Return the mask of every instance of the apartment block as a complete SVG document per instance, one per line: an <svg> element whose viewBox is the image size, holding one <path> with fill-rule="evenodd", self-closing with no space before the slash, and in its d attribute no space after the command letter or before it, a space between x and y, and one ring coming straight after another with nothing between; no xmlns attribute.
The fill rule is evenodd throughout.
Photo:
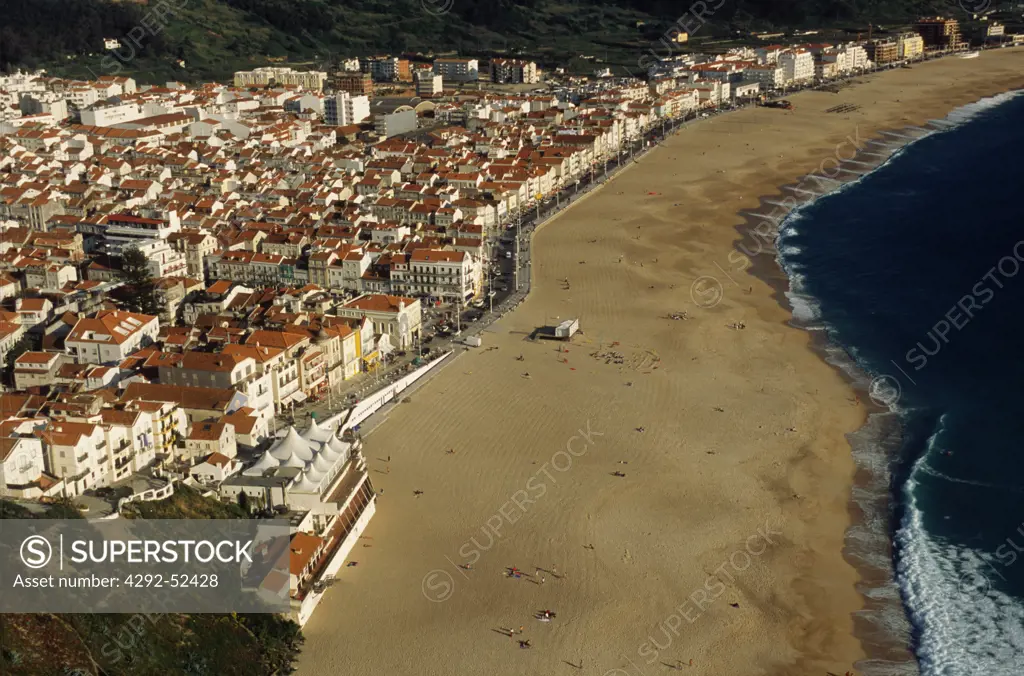
<svg viewBox="0 0 1024 676"><path fill-rule="evenodd" d="M783 78L786 83L799 84L811 81L814 77L814 62L812 54L808 50L797 49L786 51L779 55L778 64L783 68Z"/></svg>
<svg viewBox="0 0 1024 676"><path fill-rule="evenodd" d="M292 85L312 91L322 91L328 73L320 71L298 71L285 67L261 67L250 71L238 71L234 73L234 86L239 87L278 85Z"/></svg>
<svg viewBox="0 0 1024 676"><path fill-rule="evenodd" d="M452 81L459 81L470 82L479 80L479 65L477 59L465 58L442 58L436 59L433 63L433 71L447 80Z"/></svg>
<svg viewBox="0 0 1024 676"><path fill-rule="evenodd" d="M352 95L366 95L368 96L373 94L373 76L368 72L364 73L360 72L347 72L338 74L335 78L335 87L337 90L344 91Z"/></svg>
<svg viewBox="0 0 1024 676"><path fill-rule="evenodd" d="M334 126L342 126L362 123L370 114L370 106L368 96L360 95L353 95L344 91L324 98L324 121L328 124Z"/></svg>
<svg viewBox="0 0 1024 676"><path fill-rule="evenodd" d="M895 62L899 59L899 50L898 43L894 40L874 40L867 43L865 47L870 60L879 65L884 65Z"/></svg>
<svg viewBox="0 0 1024 676"><path fill-rule="evenodd" d="M430 70L421 70L416 71L414 78L416 85L416 95L422 98L432 98L443 94L443 76L435 74Z"/></svg>
<svg viewBox="0 0 1024 676"><path fill-rule="evenodd" d="M926 49L957 49L962 47L962 42L959 23L956 19L941 17L925 17L915 23L914 30L921 35Z"/></svg>
<svg viewBox="0 0 1024 676"><path fill-rule="evenodd" d="M492 81L496 83L512 83L533 84L539 82L539 76L535 62L522 60L497 58L490 61L490 73Z"/></svg>
<svg viewBox="0 0 1024 676"><path fill-rule="evenodd" d="M924 41L921 35L914 33L904 33L899 36L898 41L898 58L905 60L920 58L924 52Z"/></svg>

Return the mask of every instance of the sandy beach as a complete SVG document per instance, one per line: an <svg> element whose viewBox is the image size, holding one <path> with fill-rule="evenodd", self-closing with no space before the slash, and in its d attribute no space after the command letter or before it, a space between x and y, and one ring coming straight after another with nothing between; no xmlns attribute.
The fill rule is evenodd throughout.
<svg viewBox="0 0 1024 676"><path fill-rule="evenodd" d="M365 451L381 494L377 514L351 559L306 628L299 675L370 674L581 674L646 676L679 670L691 674L842 674L865 656L850 614L863 607L857 572L842 556L854 468L846 435L862 425L868 410L840 374L811 349L812 335L790 325L790 311L778 302L777 286L785 282L767 248L752 261L736 245L758 253L744 216L806 175L835 163L882 131L921 125L967 103L1024 85L1024 49L985 52L977 59L948 58L861 79L838 93L806 92L791 96L795 110L748 109L692 124L605 186L543 226L533 239L533 290L528 300L484 334L484 346L461 355L366 438ZM528 340L535 327L578 316L583 332L569 345ZM534 619L545 608L558 613L550 623ZM825 113L841 103L859 107L849 112ZM500 630L523 626L523 634L510 637ZM519 578L505 574L512 565L524 572Z"/></svg>

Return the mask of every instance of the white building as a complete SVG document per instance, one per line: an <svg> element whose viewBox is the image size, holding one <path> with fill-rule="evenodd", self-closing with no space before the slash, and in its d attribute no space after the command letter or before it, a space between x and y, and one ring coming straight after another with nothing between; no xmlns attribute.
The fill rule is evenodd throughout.
<svg viewBox="0 0 1024 676"><path fill-rule="evenodd" d="M374 129L376 133L387 138L416 130L417 126L417 116L415 110L409 108L388 113L381 113L374 116Z"/></svg>
<svg viewBox="0 0 1024 676"><path fill-rule="evenodd" d="M870 63L867 52L861 45L851 43L840 46L837 51L843 55L845 62L844 66L846 72L862 70L869 67Z"/></svg>
<svg viewBox="0 0 1024 676"><path fill-rule="evenodd" d="M337 316L369 320L373 326L373 333L377 336L389 336L391 346L397 349L404 349L411 347L420 334L422 321L421 305L419 300L412 298L380 294L364 294L336 309ZM364 346L364 357L367 351Z"/></svg>
<svg viewBox="0 0 1024 676"><path fill-rule="evenodd" d="M369 98L363 95L354 96L345 91L324 98L324 120L328 125L337 126L343 126L362 123L370 114Z"/></svg>
<svg viewBox="0 0 1024 676"><path fill-rule="evenodd" d="M783 70L783 81L788 84L803 84L814 79L814 62L812 54L808 50L798 49L786 51L779 56L778 61Z"/></svg>
<svg viewBox="0 0 1024 676"><path fill-rule="evenodd" d="M392 272L392 284L394 291L413 295L430 296L447 300L465 302L478 294L481 274L471 254L463 251L453 251L422 249L416 249L405 264L394 264Z"/></svg>
<svg viewBox="0 0 1024 676"><path fill-rule="evenodd" d="M90 317L80 318L65 339L65 345L68 353L79 364L117 364L134 351L155 341L159 331L158 317L128 312L103 310Z"/></svg>
<svg viewBox="0 0 1024 676"><path fill-rule="evenodd" d="M234 73L234 87L241 87L276 85L293 85L313 91L322 91L324 83L327 78L327 73L320 71L296 71L287 67L261 67L250 71L239 71Z"/></svg>
<svg viewBox="0 0 1024 676"><path fill-rule="evenodd" d="M33 499L48 495L58 494L63 484L51 476L47 475L45 470L46 464L42 441L33 435L33 421L27 421L0 439L0 496L9 496L29 499Z"/></svg>
<svg viewBox="0 0 1024 676"><path fill-rule="evenodd" d="M166 240L151 240L141 242L135 246L147 258L147 270L154 278L173 276L184 276L188 274L188 263L184 253L174 248Z"/></svg>
<svg viewBox="0 0 1024 676"><path fill-rule="evenodd" d="M117 124L134 121L142 119L148 115L139 104L132 103L119 103L121 104L105 105L101 104L92 106L80 112L82 124L93 126L113 126Z"/></svg>
<svg viewBox="0 0 1024 676"><path fill-rule="evenodd" d="M376 497L358 441L345 441L336 436L333 425L318 426L315 420L301 436L293 427L250 467L225 479L220 487L221 498L237 502L243 492L250 506L268 508L285 506L296 518L289 548L290 575L287 584L292 605L291 618L301 625L308 620L322 598L325 590L319 583L339 570L375 512Z"/></svg>
<svg viewBox="0 0 1024 676"><path fill-rule="evenodd" d="M98 424L53 420L38 434L42 441L50 473L63 480L65 493L69 496L81 495L85 490L99 486L107 485L110 481L110 465L113 454L109 450L103 427Z"/></svg>
<svg viewBox="0 0 1024 676"><path fill-rule="evenodd" d="M769 90L781 87L784 81L783 69L778 64L766 64L762 65L752 66L746 69L746 73L749 78L758 82L761 86L762 90Z"/></svg>
<svg viewBox="0 0 1024 676"><path fill-rule="evenodd" d="M436 74L429 70L422 69L415 72L414 77L416 84L416 95L422 98L431 98L443 94L443 76Z"/></svg>
<svg viewBox="0 0 1024 676"><path fill-rule="evenodd" d="M436 74L443 76L446 80L453 81L477 81L479 78L479 67L478 60L469 58L465 59L459 58L443 58L437 59L433 62L433 69Z"/></svg>

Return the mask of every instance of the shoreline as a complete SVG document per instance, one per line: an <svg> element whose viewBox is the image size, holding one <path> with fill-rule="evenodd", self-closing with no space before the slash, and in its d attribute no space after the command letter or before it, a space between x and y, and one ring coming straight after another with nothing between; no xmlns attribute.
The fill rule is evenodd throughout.
<svg viewBox="0 0 1024 676"><path fill-rule="evenodd" d="M327 674L339 658L399 673L444 673L490 669L495 673L534 673L561 661L598 663L599 673L627 671L650 654L712 666L714 673L845 672L868 656L856 634L861 576L845 554L857 473L849 441L871 413L850 401L850 388L833 363L823 371L813 332L797 329L766 269L775 263L775 281L786 279L775 262L755 256L749 300L722 297L686 322L665 322L664 311L696 304L689 282L736 248L736 200L749 189L776 200L811 161L848 128L826 114L816 137L807 141L800 121L777 111L743 110L679 131L637 162L639 172L624 172L555 216L564 226L534 231L531 297L492 326L494 352L478 352L443 373L372 436L400 459L385 480L388 498L370 526L375 548L360 553L368 565L348 572L311 621L299 673ZM483 550L479 574L461 575L452 560L536 469L522 463L540 464L592 419L602 437L521 521L502 524L503 532ZM526 657L479 634L492 624L518 622L522 594L530 598L542 592L490 577L505 561L570 570L569 581L543 587L544 605L559 608L560 623ZM742 551L737 549L767 518L786 535L715 594L711 606L677 611ZM521 336L538 320L561 312L583 317L584 336L563 366L542 346L525 344ZM804 91L792 97L801 115L816 103L890 95L908 75L893 71L855 82L842 96ZM947 106L948 92L936 94L938 73L973 71L941 59L909 72L930 74L931 109L957 107L985 95ZM336 631L365 631L376 630L374 644L339 653ZM454 592L433 604L419 578L442 570ZM731 131L753 125L769 131L743 138L770 147L749 159ZM908 121L904 112L869 120L873 133L913 125L924 110ZM620 341L625 367L586 360L585 351L605 352ZM607 470L628 451L628 480L607 479ZM709 168L675 164L679 149L695 158L710 153ZM511 355L526 353L532 378L523 380ZM436 448L459 447L458 464L436 459ZM557 280L571 269L574 291L559 290ZM730 331L725 322L743 319L746 331ZM401 657L387 650L397 639L404 643ZM717 141L735 148L732 153L715 153ZM649 426L645 435L635 434L635 420ZM468 639L476 649L451 653ZM686 633L671 630L679 613ZM425 488L422 503L406 493ZM683 220L669 212L686 203ZM776 162L773 147L792 155Z"/></svg>
<svg viewBox="0 0 1024 676"><path fill-rule="evenodd" d="M847 435L854 456L869 455L858 459L851 485L849 508L850 524L846 531L844 558L857 571L858 579L856 586L865 606L854 613L855 637L860 641L866 656L854 665L862 674L883 676L920 674L912 638L914 631L896 576L893 534L898 524L891 523L894 496L890 490L891 473L888 468L902 444L901 425L898 414L876 399L871 390L875 380L847 354L837 355L843 348L830 340L823 325L807 318L798 319L795 315L797 309L789 295L797 292L779 257L778 242L785 222L793 212L834 194L883 167L900 152L932 134L956 128L958 123L947 123L949 116L965 107L1002 95L994 94L950 109L945 117L916 126L876 129L865 145L876 151L879 145L888 152L885 156L860 150L852 157L839 163L834 187L812 196L805 196L799 188L810 175L797 182L780 185L775 192L761 196L759 209L745 212L744 222L736 226L738 247L752 234L761 237L756 228L767 219L775 222L770 250L751 257L750 273L773 288L773 298L791 314L790 324L812 335L810 349L839 375L866 406L861 424ZM778 214L779 198L796 197L800 203ZM872 540L873 551L857 540ZM886 593L896 591L895 597ZM879 557L872 562L871 555Z"/></svg>

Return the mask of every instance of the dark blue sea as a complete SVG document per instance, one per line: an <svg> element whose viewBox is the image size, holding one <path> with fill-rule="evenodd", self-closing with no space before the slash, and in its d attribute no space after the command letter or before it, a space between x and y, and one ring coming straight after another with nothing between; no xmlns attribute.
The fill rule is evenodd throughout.
<svg viewBox="0 0 1024 676"><path fill-rule="evenodd" d="M895 574L890 606L902 616L874 619L909 641L923 675L994 676L1024 674L1024 96L1007 94L959 109L919 139L899 150L875 171L793 212L783 224L778 243L779 260L791 279L790 298L798 323L827 334L833 361L861 380L882 409L855 438L855 457L860 468L870 470L889 497L885 514L871 514L848 541L848 560L892 564ZM869 502L871 487L861 486L853 497ZM883 602L887 591L880 587L867 595ZM892 665L870 671L908 674Z"/></svg>

